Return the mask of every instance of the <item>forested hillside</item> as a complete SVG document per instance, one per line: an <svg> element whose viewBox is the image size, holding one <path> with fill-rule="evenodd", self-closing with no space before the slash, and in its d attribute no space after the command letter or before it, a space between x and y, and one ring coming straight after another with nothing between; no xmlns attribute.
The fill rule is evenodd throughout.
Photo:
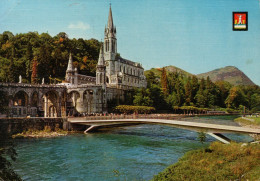
<svg viewBox="0 0 260 181"><path fill-rule="evenodd" d="M214 83L209 77L200 79L194 75L188 74L180 70L174 71L167 71L167 68L156 69L152 69L145 72L146 78L147 76L148 85L147 89L137 89L133 100L133 104L143 106L152 106L159 110L171 110L175 112L198 112L209 109L228 111L238 111L242 112L244 108L249 112L255 112L260 111L260 88L256 85L247 86L243 85L234 86L227 82L223 81L218 81Z"/></svg>
<svg viewBox="0 0 260 181"><path fill-rule="evenodd" d="M79 39L70 39L66 33L62 32L53 37L46 33L40 34L36 32L23 33L14 35L8 31L4 31L0 36L0 82L18 82L19 76L20 74L23 78L23 82L30 82L39 83L43 77L47 83L52 79L56 78L60 80L64 79L70 51L72 53L75 67L77 67L81 74L95 75L96 65L98 59L99 51L101 43L94 39L87 40ZM35 75L32 76L33 69L38 69L34 71Z"/></svg>

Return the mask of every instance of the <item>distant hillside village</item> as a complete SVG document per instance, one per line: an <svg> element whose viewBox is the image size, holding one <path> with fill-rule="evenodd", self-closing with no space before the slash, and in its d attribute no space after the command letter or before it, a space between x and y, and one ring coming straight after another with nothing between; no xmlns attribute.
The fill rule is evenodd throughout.
<svg viewBox="0 0 260 181"><path fill-rule="evenodd" d="M107 24L104 33L104 43L93 39L88 40L69 38L64 31L53 37L46 33L39 34L35 32L14 35L7 31L0 34L0 115L12 117L38 116L51 117L62 117L80 114L88 114L113 112L119 109L113 109L118 105L146 106L155 108L155 112L162 113L192 114L210 112L233 112L240 113L244 112L251 113L260 111L260 87L256 85L242 72L236 68L231 66L209 72L204 74L194 75L173 66L169 66L161 68L155 68L145 71L141 64L121 57L117 50L117 30L114 25L111 6L110 6Z"/></svg>

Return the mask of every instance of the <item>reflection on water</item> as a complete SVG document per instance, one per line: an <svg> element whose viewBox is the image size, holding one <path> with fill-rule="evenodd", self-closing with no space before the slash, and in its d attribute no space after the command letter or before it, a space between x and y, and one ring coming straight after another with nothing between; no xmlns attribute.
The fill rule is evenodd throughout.
<svg viewBox="0 0 260 181"><path fill-rule="evenodd" d="M148 180L171 164L177 162L180 157L187 151L208 146L210 142L214 141L214 138L208 137L206 143L202 144L197 141L197 133L195 132L159 125L139 125L121 128L113 128L99 130L97 133L93 133L86 135L80 134L76 134L64 137L20 140L17 141L17 146L18 158L14 165L16 171L21 175L24 180L89 180L93 181L108 180ZM227 136L240 141L250 141L251 137L235 134L230 134ZM219 117L218 118L224 122L229 118ZM200 118L202 121L210 118Z"/></svg>

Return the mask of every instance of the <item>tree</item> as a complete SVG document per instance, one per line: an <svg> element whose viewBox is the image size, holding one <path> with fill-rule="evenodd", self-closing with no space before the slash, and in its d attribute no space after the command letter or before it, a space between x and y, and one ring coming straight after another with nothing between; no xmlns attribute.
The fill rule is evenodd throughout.
<svg viewBox="0 0 260 181"><path fill-rule="evenodd" d="M17 68L14 63L15 53L15 47L12 47L12 55L10 59L11 60L10 63L8 71L9 71L8 74L8 81L11 82L16 82L17 79L15 78L19 76L16 74L17 70Z"/></svg>
<svg viewBox="0 0 260 181"><path fill-rule="evenodd" d="M206 134L203 132L198 132L198 140L202 143L204 143L206 140Z"/></svg>
<svg viewBox="0 0 260 181"><path fill-rule="evenodd" d="M240 87L236 86L235 86L230 89L229 94L225 102L225 104L226 104L228 108L238 108L240 104L241 105L246 105L247 103L247 99L244 93Z"/></svg>
<svg viewBox="0 0 260 181"><path fill-rule="evenodd" d="M206 106L206 99L204 93L205 85L205 81L203 77L201 80L199 89L195 97L197 106L203 108Z"/></svg>
<svg viewBox="0 0 260 181"><path fill-rule="evenodd" d="M187 106L191 104L192 100L192 89L190 79L190 77L189 77L186 84L185 85L185 103Z"/></svg>
<svg viewBox="0 0 260 181"><path fill-rule="evenodd" d="M168 94L168 90L167 75L166 70L163 66L162 70L161 79L161 84L162 90L165 96Z"/></svg>
<svg viewBox="0 0 260 181"><path fill-rule="evenodd" d="M33 62L32 68L31 83L33 84L37 84L38 80L38 78L37 74L38 70L37 65L38 67L37 57L34 57Z"/></svg>
<svg viewBox="0 0 260 181"><path fill-rule="evenodd" d="M193 74L191 81L192 90L191 97L191 103L192 101L195 105L196 102L196 99L195 98L196 94L199 89L199 85L198 78L194 75Z"/></svg>
<svg viewBox="0 0 260 181"><path fill-rule="evenodd" d="M14 150L14 145L12 141L10 140L12 140L6 131L8 129L3 129L5 128L1 127L0 134L0 180L14 180L18 181L22 180L19 175L15 173L12 167L11 162L10 160L15 161L16 159L17 154L15 148Z"/></svg>
<svg viewBox="0 0 260 181"><path fill-rule="evenodd" d="M33 53L31 44L30 43L27 45L25 59L26 57L26 64L25 62L26 66L26 78L28 79L30 78L31 68L31 61L33 58Z"/></svg>
<svg viewBox="0 0 260 181"><path fill-rule="evenodd" d="M157 78L156 77L153 71L149 71L146 75L147 82L147 86L148 88L151 87L152 84L158 84Z"/></svg>
<svg viewBox="0 0 260 181"><path fill-rule="evenodd" d="M135 96L134 94L134 99L133 101L134 105L139 106L152 106L153 104L153 102L150 97L151 97L151 94L149 89L141 88L136 90L137 92Z"/></svg>
<svg viewBox="0 0 260 181"><path fill-rule="evenodd" d="M159 85L154 84L153 83L149 89L150 93L150 97L153 103L153 107L157 108L155 109L158 110L164 110L168 109L168 107L166 103L164 94L163 94L162 90Z"/></svg>
<svg viewBox="0 0 260 181"><path fill-rule="evenodd" d="M181 106L184 102L184 96L185 98L184 94L184 90L185 91L183 87L183 82L178 78L176 81L175 88L176 92L176 96L177 100L176 100L178 104L177 105L177 106Z"/></svg>

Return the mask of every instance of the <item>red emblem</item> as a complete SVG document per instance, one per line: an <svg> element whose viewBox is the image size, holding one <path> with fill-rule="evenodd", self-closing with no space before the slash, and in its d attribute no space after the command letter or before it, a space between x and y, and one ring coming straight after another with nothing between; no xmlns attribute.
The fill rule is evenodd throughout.
<svg viewBox="0 0 260 181"><path fill-rule="evenodd" d="M247 31L248 29L248 13L246 12L233 12L233 30L236 31Z"/></svg>

